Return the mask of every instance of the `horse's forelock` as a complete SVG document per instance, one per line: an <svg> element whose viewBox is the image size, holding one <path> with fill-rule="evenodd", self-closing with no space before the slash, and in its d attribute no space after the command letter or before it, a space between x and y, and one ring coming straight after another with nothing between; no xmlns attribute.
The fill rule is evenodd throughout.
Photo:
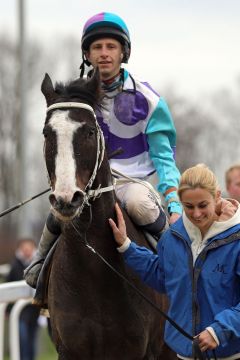
<svg viewBox="0 0 240 360"><path fill-rule="evenodd" d="M87 80L83 79L79 79L63 84L62 82L56 83L55 87L55 91L57 95L58 94L60 99L66 101L74 100L75 101L77 100L85 102L93 107L95 107L99 102L100 96L100 92L96 91L96 93L91 92L86 86L87 82Z"/></svg>

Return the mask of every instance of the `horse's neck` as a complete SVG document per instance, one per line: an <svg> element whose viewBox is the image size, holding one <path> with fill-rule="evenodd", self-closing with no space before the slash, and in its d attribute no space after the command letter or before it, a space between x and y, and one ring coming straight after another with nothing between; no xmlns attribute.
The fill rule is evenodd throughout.
<svg viewBox="0 0 240 360"><path fill-rule="evenodd" d="M92 214L93 218L98 218L98 222L106 222L107 219L111 217L115 216L115 208L116 196L114 190L102 193L99 197L91 202Z"/></svg>
<svg viewBox="0 0 240 360"><path fill-rule="evenodd" d="M101 188L103 190L100 194L99 198L109 206L114 206L115 200L116 199L114 191L112 191L111 186L113 185L114 181L113 177L112 176L109 164L107 159L105 158L101 166L96 175L96 177L93 183L92 188L94 190L99 189L101 192ZM98 206L101 206L99 201L98 203L97 201ZM109 188L107 191L105 189Z"/></svg>
<svg viewBox="0 0 240 360"><path fill-rule="evenodd" d="M96 198L89 198L89 205L86 205L78 218L76 218L74 222L76 226L76 230L72 227L64 229L64 234L68 241L69 239L72 247L72 237L78 237L82 243L86 236L91 246L95 246L95 245L99 246L99 238L101 238L101 243L108 243L108 248L110 247L113 251L114 247L109 246L111 243L108 239L112 237L112 232L108 220L110 218L115 218L115 206L116 198L114 190L109 190L109 191L100 193ZM101 166L92 185L91 190L95 190L101 188L105 188L112 185L112 178L109 166Z"/></svg>
<svg viewBox="0 0 240 360"><path fill-rule="evenodd" d="M71 259L79 259L79 255L81 258L81 262L88 263L89 259L88 256L90 250L84 245L88 244L97 251L98 251L104 256L115 256L116 250L116 246L113 240L113 236L108 219L111 218L115 218L115 195L114 191L106 193L102 193L100 197L90 200L88 205L86 205L80 216L73 221L73 226L64 227L64 241L66 244L65 253L68 253Z"/></svg>

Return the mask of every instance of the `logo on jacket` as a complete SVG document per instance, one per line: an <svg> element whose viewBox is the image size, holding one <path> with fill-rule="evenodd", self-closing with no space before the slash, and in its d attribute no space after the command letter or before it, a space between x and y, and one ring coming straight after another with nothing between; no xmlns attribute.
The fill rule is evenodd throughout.
<svg viewBox="0 0 240 360"><path fill-rule="evenodd" d="M214 267L213 272L219 272L225 274L227 274L226 267L228 266L223 264L221 265L222 264L217 264L215 268Z"/></svg>

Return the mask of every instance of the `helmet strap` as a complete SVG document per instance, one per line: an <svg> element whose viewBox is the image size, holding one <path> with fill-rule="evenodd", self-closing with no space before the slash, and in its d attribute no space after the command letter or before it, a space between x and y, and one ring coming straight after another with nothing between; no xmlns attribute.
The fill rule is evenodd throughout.
<svg viewBox="0 0 240 360"><path fill-rule="evenodd" d="M80 70L80 77L81 79L84 75L85 70L85 66L84 61L83 61L80 66L79 68Z"/></svg>
<svg viewBox="0 0 240 360"><path fill-rule="evenodd" d="M88 66L92 65L91 64L86 58L84 52L82 55L82 62L79 68L80 70L80 77L81 79L84 75L85 69L85 64Z"/></svg>

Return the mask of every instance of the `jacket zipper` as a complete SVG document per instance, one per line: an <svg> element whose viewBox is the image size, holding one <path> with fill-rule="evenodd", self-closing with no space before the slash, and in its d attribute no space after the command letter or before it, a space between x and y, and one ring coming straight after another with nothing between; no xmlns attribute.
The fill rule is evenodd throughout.
<svg viewBox="0 0 240 360"><path fill-rule="evenodd" d="M188 243L180 233L174 230L171 230L173 234L174 234L182 240L183 240L184 243L188 250L189 256L189 263L190 273L192 284L192 336L195 336L196 332L197 316L198 309L197 294L197 285L195 282L195 270L193 264L193 257L191 247Z"/></svg>

